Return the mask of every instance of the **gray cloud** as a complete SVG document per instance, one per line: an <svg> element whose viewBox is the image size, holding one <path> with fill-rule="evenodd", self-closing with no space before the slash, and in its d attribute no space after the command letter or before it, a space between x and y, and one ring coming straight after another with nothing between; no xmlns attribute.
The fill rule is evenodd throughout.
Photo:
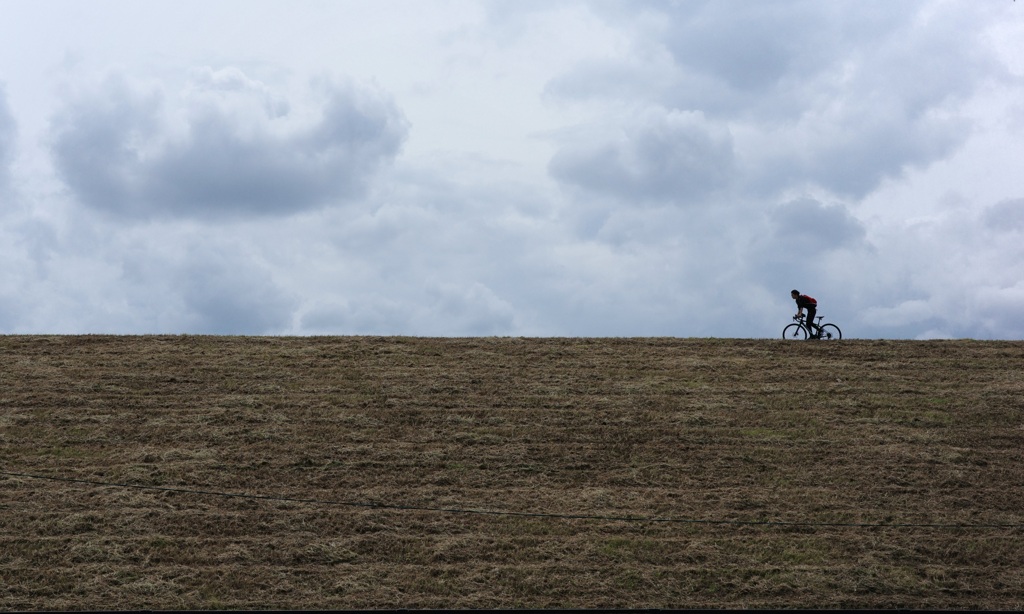
<svg viewBox="0 0 1024 614"><path fill-rule="evenodd" d="M0 84L0 198L4 195L10 180L10 166L14 156L16 132L16 123L8 105L6 92L2 84ZM4 209L0 202L0 212Z"/></svg>
<svg viewBox="0 0 1024 614"><path fill-rule="evenodd" d="M229 334L270 334L288 330L291 325L291 315L296 306L295 300L281 291L265 271L253 267L250 262L228 260L195 262L180 270L179 276L181 297L184 304L183 329L200 333Z"/></svg>
<svg viewBox="0 0 1024 614"><path fill-rule="evenodd" d="M813 199L802 199L780 205L769 214L773 238L778 246L800 254L813 255L826 251L856 245L865 238L865 228L844 206L838 205L827 206Z"/></svg>
<svg viewBox="0 0 1024 614"><path fill-rule="evenodd" d="M805 74L828 63L835 48L836 24L828 18L832 12L828 5L812 2L754 3L716 2L667 4L665 11L670 20L665 36L666 46L679 66L689 71L721 82L734 93L748 95L762 93L772 90L793 73ZM806 49L813 47L823 52L807 55Z"/></svg>
<svg viewBox="0 0 1024 614"><path fill-rule="evenodd" d="M797 288L814 296L829 307L824 314L844 320L854 314L851 298L855 288L874 283L874 278L867 280L861 278L863 271L878 263L873 246L868 242L866 228L844 205L827 205L813 199L800 199L772 207L762 218L752 217L746 223L753 235L747 246L739 246L740 278L758 285L774 301L784 302L791 288Z"/></svg>
<svg viewBox="0 0 1024 614"><path fill-rule="evenodd" d="M977 306L974 315L976 319L967 331L967 336L1001 339L1024 339L1024 281L1018 281L1015 285L998 288L986 288L980 291L977 297Z"/></svg>
<svg viewBox="0 0 1024 614"><path fill-rule="evenodd" d="M673 99L663 101L670 106L735 117L755 115L763 119L792 119L825 100L840 95L854 102L890 95L906 102L914 114L954 94L967 94L985 77L999 72L987 46L980 44L992 6L946 5L938 9L928 3L916 1L855 6L799 0L752 4L739 0L698 0L685 2L592 3L596 12L615 24L633 24L636 36L662 48L672 60L671 89L661 90ZM649 62L659 55L648 50Z"/></svg>
<svg viewBox="0 0 1024 614"><path fill-rule="evenodd" d="M734 164L731 136L726 129L706 121L701 113L671 112L652 110L631 121L629 126L615 134L566 146L554 156L550 164L550 172L556 179L595 192L639 201L648 200L684 203L692 202L728 185L733 176Z"/></svg>
<svg viewBox="0 0 1024 614"><path fill-rule="evenodd" d="M284 215L362 196L378 168L396 155L408 131L404 119L391 101L381 93L352 85L320 84L320 107L305 115L291 112L288 102L275 98L266 86L233 69L216 72L200 70L181 100L157 90L144 91L122 78L109 79L91 96L71 101L57 117L53 152L61 175L83 204L115 215L140 218L181 216L212 219L257 215Z"/></svg>
<svg viewBox="0 0 1024 614"><path fill-rule="evenodd" d="M986 227L999 232L1024 232L1024 198L1002 201L986 209L983 214L983 220Z"/></svg>
<svg viewBox="0 0 1024 614"><path fill-rule="evenodd" d="M515 312L512 306L500 297L491 289L479 282L454 281L442 283L417 280L415 275L403 276L402 290L386 295L364 289L351 292L347 300L316 305L301 317L300 327L305 331L313 333L455 335L483 336L507 334L515 328Z"/></svg>
<svg viewBox="0 0 1024 614"><path fill-rule="evenodd" d="M952 153L968 137L968 129L964 122L950 118L886 116L881 112L843 118L829 125L806 126L806 135L817 133L821 138L814 143L803 137L800 142L807 145L803 151L784 146L780 155L760 169L753 183L761 188L770 187L779 190L806 180L846 197L862 198L877 188L884 179L898 177L911 167L923 167Z"/></svg>
<svg viewBox="0 0 1024 614"><path fill-rule="evenodd" d="M204 334L277 334L291 329L292 315L298 305L297 298L275 279L274 268L252 257L252 247L229 237L219 240L215 229L188 232L181 228L165 228L163 240L157 239L144 229L130 231L123 244L101 255L120 271L121 286L127 290L120 301L131 305L132 314L149 317L132 324L145 330L176 333L193 332Z"/></svg>
<svg viewBox="0 0 1024 614"><path fill-rule="evenodd" d="M984 7L946 5L939 9L917 2L862 6L852 10L841 4L796 0L756 4L729 1L687 2L594 3L595 10L610 22L633 24L636 43L646 54L584 62L576 69L551 80L546 91L557 99L572 101L608 100L626 102L656 100L669 109L698 111L745 134L736 143L736 155L744 161L744 180L751 192L781 192L810 183L845 197L860 198L877 188L884 179L898 177L909 168L925 166L950 154L968 138L970 126L949 108L952 101L965 99L1001 69L983 41Z"/></svg>

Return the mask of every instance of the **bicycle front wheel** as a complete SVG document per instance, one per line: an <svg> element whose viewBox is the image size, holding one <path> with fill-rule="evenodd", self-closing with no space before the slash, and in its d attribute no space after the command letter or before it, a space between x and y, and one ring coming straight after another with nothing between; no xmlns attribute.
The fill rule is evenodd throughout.
<svg viewBox="0 0 1024 614"><path fill-rule="evenodd" d="M790 340L805 340L807 337L807 331L801 324L794 323L784 327L783 339Z"/></svg>
<svg viewBox="0 0 1024 614"><path fill-rule="evenodd" d="M842 337L841 330L835 325L830 323L822 325L820 332L820 340L840 340Z"/></svg>

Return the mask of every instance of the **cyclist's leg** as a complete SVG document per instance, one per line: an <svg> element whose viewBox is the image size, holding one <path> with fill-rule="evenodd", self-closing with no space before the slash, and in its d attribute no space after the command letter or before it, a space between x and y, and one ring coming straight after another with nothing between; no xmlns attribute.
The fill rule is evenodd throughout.
<svg viewBox="0 0 1024 614"><path fill-rule="evenodd" d="M816 313L816 306L812 305L807 307L807 314L806 318L807 326L808 331L812 337L816 337L819 333L815 324L814 320Z"/></svg>

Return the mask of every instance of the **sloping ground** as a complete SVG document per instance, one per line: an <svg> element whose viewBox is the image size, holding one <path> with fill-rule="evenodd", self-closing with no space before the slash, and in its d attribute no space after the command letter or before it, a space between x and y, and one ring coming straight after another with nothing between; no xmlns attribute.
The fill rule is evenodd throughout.
<svg viewBox="0 0 1024 614"><path fill-rule="evenodd" d="M690 608L695 607L1024 608L1024 342L807 342L761 340L118 337L14 337L0 339L0 609L568 607Z"/></svg>

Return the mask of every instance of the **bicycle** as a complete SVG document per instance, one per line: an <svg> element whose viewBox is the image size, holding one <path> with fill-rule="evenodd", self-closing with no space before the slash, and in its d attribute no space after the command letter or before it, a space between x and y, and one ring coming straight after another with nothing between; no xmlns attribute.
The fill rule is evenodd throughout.
<svg viewBox="0 0 1024 614"><path fill-rule="evenodd" d="M818 322L814 326L818 328L819 334L816 336L810 332L808 325L803 315L793 317L794 323L788 325L784 328L783 335L783 339L792 340L806 340L809 336L813 339L828 340L840 340L842 337L839 327L831 323L821 324L822 316L815 317Z"/></svg>

